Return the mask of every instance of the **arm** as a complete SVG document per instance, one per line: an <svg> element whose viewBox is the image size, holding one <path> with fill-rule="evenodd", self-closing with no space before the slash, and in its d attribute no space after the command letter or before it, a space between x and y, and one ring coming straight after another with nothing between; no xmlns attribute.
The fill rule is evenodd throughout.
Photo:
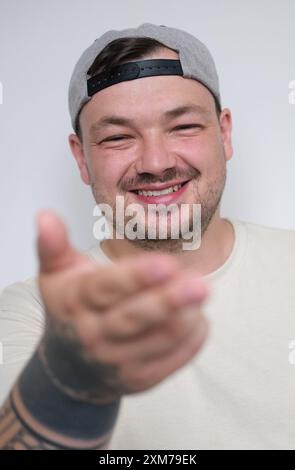
<svg viewBox="0 0 295 470"><path fill-rule="evenodd" d="M68 449L106 449L111 437L118 413L121 397L151 388L188 362L198 352L207 336L207 323L200 310L200 306L209 293L196 272L182 272L176 260L166 255L144 255L127 259L106 267L97 266L69 245L65 227L54 215L46 213L41 219L39 226L38 248L40 264L39 285L46 312L46 322L44 334L37 348L13 387L3 408L3 416L0 422L0 448L4 449L21 447L39 449L43 448Z"/></svg>
<svg viewBox="0 0 295 470"><path fill-rule="evenodd" d="M41 360L42 341L24 369L11 391L0 411L0 449L105 449L110 439L119 409L120 400L115 400L100 405L85 399L81 400L69 396L67 388L63 389L60 383L56 384ZM66 380L71 381L69 374Z"/></svg>

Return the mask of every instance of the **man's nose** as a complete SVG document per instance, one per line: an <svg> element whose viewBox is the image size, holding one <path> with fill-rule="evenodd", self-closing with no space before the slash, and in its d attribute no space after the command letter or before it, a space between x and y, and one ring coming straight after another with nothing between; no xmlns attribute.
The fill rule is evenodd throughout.
<svg viewBox="0 0 295 470"><path fill-rule="evenodd" d="M137 173L144 173L144 172L156 174L162 174L166 170L175 166L176 164L176 155L168 148L167 141L165 144L165 140L163 136L150 135L144 139L140 148L137 160L136 161L135 166Z"/></svg>

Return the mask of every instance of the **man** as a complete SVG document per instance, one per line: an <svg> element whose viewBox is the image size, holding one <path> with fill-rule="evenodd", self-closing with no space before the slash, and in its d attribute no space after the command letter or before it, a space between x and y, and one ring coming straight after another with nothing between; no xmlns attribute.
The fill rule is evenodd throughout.
<svg viewBox="0 0 295 470"><path fill-rule="evenodd" d="M120 236L107 239L81 255L72 247L62 221L51 211L43 211L38 218L38 250L40 269L38 278L14 284L3 290L0 302L1 338L5 362L1 367L2 418L0 422L0 447L9 449L40 448L179 449L294 448L295 437L293 396L295 388L295 372L288 360L290 342L295 334L294 254L295 236L293 232L220 217L220 204L226 177L226 162L232 157L230 109L221 107L217 72L209 51L198 39L181 30L146 23L135 29L109 31L98 39L83 53L74 70L69 89L69 107L75 134L69 135L69 142L83 181L91 187L96 202L111 208L114 218L105 216ZM160 214L147 212L154 202L177 207L201 205L201 245L196 249L184 250L183 243L189 229L196 230L193 213L176 212L167 217L167 237L148 238L150 223L160 224ZM116 224L117 196L124 197L124 209L133 204L145 210L139 214L136 225L144 238L120 237L130 219L130 213L124 213L123 223ZM187 229L173 238L172 231L175 220Z"/></svg>

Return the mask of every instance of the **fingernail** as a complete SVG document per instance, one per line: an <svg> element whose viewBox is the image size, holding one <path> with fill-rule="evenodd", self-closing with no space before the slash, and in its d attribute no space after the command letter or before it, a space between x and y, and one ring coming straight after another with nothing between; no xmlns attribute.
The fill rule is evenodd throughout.
<svg viewBox="0 0 295 470"><path fill-rule="evenodd" d="M146 260L144 270L146 274L146 277L151 283L164 280L169 278L175 272L177 268L177 264L173 260L169 259L162 259L156 256L150 258L146 264Z"/></svg>
<svg viewBox="0 0 295 470"><path fill-rule="evenodd" d="M153 281L158 281L166 279L172 274L174 270L171 264L163 263L155 263L154 265L150 266L149 272L150 276Z"/></svg>
<svg viewBox="0 0 295 470"><path fill-rule="evenodd" d="M189 302L193 301L200 300L204 297L205 291L205 290L204 286L200 284L200 280L198 279L187 279L189 280L182 281L180 287L179 285L180 294L183 300Z"/></svg>

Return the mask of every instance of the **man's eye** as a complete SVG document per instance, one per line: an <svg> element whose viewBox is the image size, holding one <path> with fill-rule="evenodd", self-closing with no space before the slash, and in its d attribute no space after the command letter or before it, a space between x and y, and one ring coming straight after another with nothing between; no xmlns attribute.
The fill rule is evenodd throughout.
<svg viewBox="0 0 295 470"><path fill-rule="evenodd" d="M121 140L127 137L128 136L114 136L110 137L104 140L104 141L108 142L106 141L116 141Z"/></svg>
<svg viewBox="0 0 295 470"><path fill-rule="evenodd" d="M198 124L185 124L187 125L182 125L178 126L175 128L176 130L195 128L201 128L202 126Z"/></svg>

